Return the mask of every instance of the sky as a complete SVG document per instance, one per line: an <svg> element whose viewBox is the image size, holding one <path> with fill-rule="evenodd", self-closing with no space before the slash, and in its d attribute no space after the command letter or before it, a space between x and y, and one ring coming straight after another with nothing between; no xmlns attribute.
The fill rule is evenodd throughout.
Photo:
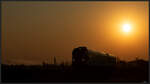
<svg viewBox="0 0 150 84"><path fill-rule="evenodd" d="M30 1L31 2L23 1L19 2L19 1L15 2L3 1L2 4L2 63L9 64L40 64L44 61L48 63L52 63L55 55L57 63L66 62L72 62L72 50L77 47L81 46L85 46L89 49L100 52L104 52L109 53L115 56L120 58L122 60L128 61L133 60L137 57L143 59L148 60L149 55L148 54L149 42L148 37L149 39L149 24L148 26L149 21L148 1L139 1L131 2L133 1L125 2L121 1L121 2L117 1L109 2L110 1L105 2L101 1L81 2L83 1L75 2L58 2L52 1L54 2ZM131 28L129 32L123 31L123 24L129 24Z"/></svg>

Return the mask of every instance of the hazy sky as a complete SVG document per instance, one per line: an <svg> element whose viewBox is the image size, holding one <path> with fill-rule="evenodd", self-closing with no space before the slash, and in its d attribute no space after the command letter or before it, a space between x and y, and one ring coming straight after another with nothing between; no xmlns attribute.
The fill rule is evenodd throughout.
<svg viewBox="0 0 150 84"><path fill-rule="evenodd" d="M100 52L106 52L115 55L121 59L129 61L135 59L135 57L143 58L144 59L148 59L148 48L149 28L148 24L149 19L148 8L148 2L122 2L124 1L118 2L104 2L100 1L94 2L51 2L43 2L39 1L35 2L26 2L28 1L22 2L14 2L16 1L10 2L6 1L2 3L2 62L12 64L22 64L20 63L29 64L40 64L44 61L51 63L51 61L55 55L58 62L67 61L71 62L72 56L72 52L73 48L81 46L85 46L89 49L94 50ZM123 24L131 24L131 32L126 32L122 31Z"/></svg>

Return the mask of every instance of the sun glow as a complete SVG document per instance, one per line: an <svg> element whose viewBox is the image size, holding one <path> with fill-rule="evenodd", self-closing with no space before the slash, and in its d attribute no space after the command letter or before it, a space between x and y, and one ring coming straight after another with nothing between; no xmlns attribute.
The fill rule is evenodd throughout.
<svg viewBox="0 0 150 84"><path fill-rule="evenodd" d="M130 24L124 24L123 27L123 32L130 32L131 31L131 27Z"/></svg>

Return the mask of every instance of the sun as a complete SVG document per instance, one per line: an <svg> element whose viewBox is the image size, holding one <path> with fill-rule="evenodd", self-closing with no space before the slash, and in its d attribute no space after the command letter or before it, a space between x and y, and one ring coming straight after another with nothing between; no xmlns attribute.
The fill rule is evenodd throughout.
<svg viewBox="0 0 150 84"><path fill-rule="evenodd" d="M123 24L123 25L122 29L123 27L123 32L130 32L131 30L131 25L129 24Z"/></svg>

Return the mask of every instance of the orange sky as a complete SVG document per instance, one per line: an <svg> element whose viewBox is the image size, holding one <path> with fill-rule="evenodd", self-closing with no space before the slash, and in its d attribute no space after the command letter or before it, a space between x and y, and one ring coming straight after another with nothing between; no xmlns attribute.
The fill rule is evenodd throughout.
<svg viewBox="0 0 150 84"><path fill-rule="evenodd" d="M40 64L44 61L51 63L50 61L53 60L53 56L56 56L57 62L67 61L71 62L72 56L72 52L73 48L80 46L87 46L89 49L101 52L106 52L114 55L126 61L133 60L137 57L148 60L148 48L149 28L148 23L149 20L148 2L141 1L131 2L132 1L126 2L122 2L124 1L118 2L117 1L111 2L108 1L106 2L99 1L95 2L55 2L22 2L14 2L16 1L10 2L6 1L2 3L2 63L19 64ZM131 24L131 30L128 34L122 31L122 25L126 23Z"/></svg>

